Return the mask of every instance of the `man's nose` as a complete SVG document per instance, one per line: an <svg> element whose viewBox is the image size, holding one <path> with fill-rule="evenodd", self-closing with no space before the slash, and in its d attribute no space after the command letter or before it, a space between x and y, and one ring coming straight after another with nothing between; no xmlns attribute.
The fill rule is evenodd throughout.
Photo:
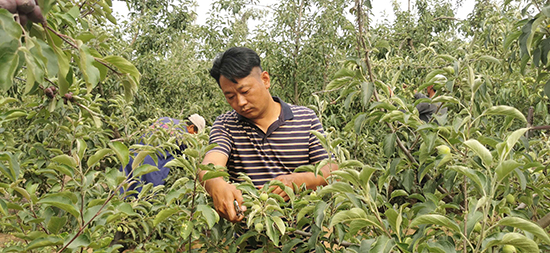
<svg viewBox="0 0 550 253"><path fill-rule="evenodd" d="M247 100L246 100L245 96L241 95L237 95L237 102L240 107L242 107L247 104Z"/></svg>

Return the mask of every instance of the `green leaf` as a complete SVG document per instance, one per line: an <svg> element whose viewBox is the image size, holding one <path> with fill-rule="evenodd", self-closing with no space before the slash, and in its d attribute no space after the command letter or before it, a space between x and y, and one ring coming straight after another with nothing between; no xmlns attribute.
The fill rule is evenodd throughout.
<svg viewBox="0 0 550 253"><path fill-rule="evenodd" d="M197 206L197 210L199 213L200 211L203 217L204 217L209 228L210 229L218 222L220 217L219 216L217 212L214 209L207 205L199 205Z"/></svg>
<svg viewBox="0 0 550 253"><path fill-rule="evenodd" d="M446 103L451 103L460 104L459 100L453 97L447 96L438 96L432 100L432 103L439 103L437 102Z"/></svg>
<svg viewBox="0 0 550 253"><path fill-rule="evenodd" d="M493 158L491 152L486 148L481 143L474 139L466 140L463 144L467 146L477 154L485 164L486 166L491 167Z"/></svg>
<svg viewBox="0 0 550 253"><path fill-rule="evenodd" d="M484 111L482 115L501 115L513 117L519 119L524 122L527 123L527 121L525 117L520 111L513 107L502 105L498 105L500 106L494 106Z"/></svg>
<svg viewBox="0 0 550 253"><path fill-rule="evenodd" d="M433 70L429 73L426 76L425 81L426 83L430 83L433 82L434 77L439 74L444 74L446 73L445 70L441 69L437 69Z"/></svg>
<svg viewBox="0 0 550 253"><path fill-rule="evenodd" d="M65 197L58 195L51 196L47 195L47 196L41 199L38 203L46 204L49 205L54 206L63 210L69 213L75 217L76 219L80 219L79 215L79 211L77 209L71 201L71 200Z"/></svg>
<svg viewBox="0 0 550 253"><path fill-rule="evenodd" d="M448 168L458 172L466 176L475 183L475 184L478 189L479 190L484 192L483 195L485 195L485 191L482 183L479 177L475 174L474 170L471 169L463 166L448 166Z"/></svg>
<svg viewBox="0 0 550 253"><path fill-rule="evenodd" d="M88 158L87 165L89 167L91 167L97 163L102 159L108 154L112 151L108 148L104 148L96 151L96 153Z"/></svg>
<svg viewBox="0 0 550 253"><path fill-rule="evenodd" d="M440 58L445 60L449 62L455 62L458 60L455 57L447 54L440 54L439 56L438 54L436 58Z"/></svg>
<svg viewBox="0 0 550 253"><path fill-rule="evenodd" d="M126 146L122 143L118 141L114 142L109 143L109 147L114 151L118 158L123 168L124 167L129 163L129 150L127 146Z"/></svg>
<svg viewBox="0 0 550 253"><path fill-rule="evenodd" d="M515 131L507 137L506 143L508 150L511 150L520 138L522 136L530 129L527 128L522 128Z"/></svg>
<svg viewBox="0 0 550 253"><path fill-rule="evenodd" d="M511 172L521 165L523 164L517 162L514 160L508 160L501 162L497 167L495 171L495 172L497 176L497 180L499 181L505 178Z"/></svg>
<svg viewBox="0 0 550 253"><path fill-rule="evenodd" d="M0 60L0 90L7 91L12 85L15 72L19 63L19 55L17 54L17 50L18 42L15 40L9 43L0 44ZM0 37L4 36L2 30L0 30Z"/></svg>
<svg viewBox="0 0 550 253"><path fill-rule="evenodd" d="M539 249L538 245L532 240L521 234L513 232L509 232L509 233L504 234L501 240L493 240L487 243L486 248L490 248L496 245L511 245L516 247L517 248L521 249L521 252L540 252Z"/></svg>
<svg viewBox="0 0 550 253"><path fill-rule="evenodd" d="M5 216L9 215L8 214L8 207L4 200L2 199L0 199L0 213L4 215Z"/></svg>
<svg viewBox="0 0 550 253"><path fill-rule="evenodd" d="M363 167L364 165L363 163L357 160L347 160L338 164L338 168L341 169L348 168L359 167Z"/></svg>
<svg viewBox="0 0 550 253"><path fill-rule="evenodd" d="M134 159L131 168L132 166L132 170L133 169L139 166L147 156L155 152L151 151L145 150L142 151L140 151L136 157Z"/></svg>
<svg viewBox="0 0 550 253"><path fill-rule="evenodd" d="M29 243L25 249L26 253L34 249L41 248L49 246L62 245L64 241L63 238L55 236L46 236L48 237L44 237L38 238Z"/></svg>
<svg viewBox="0 0 550 253"><path fill-rule="evenodd" d="M138 70L134 65L124 58L119 56L115 56L111 55L112 56L107 56L103 58L103 60L116 66L120 72L130 74L134 79L139 81L140 77L141 79L141 74Z"/></svg>
<svg viewBox="0 0 550 253"><path fill-rule="evenodd" d="M14 156L9 152L0 152L0 172L1 172L13 182L17 181L19 178L20 171L20 167L18 162ZM8 164L7 168L2 161L6 161Z"/></svg>
<svg viewBox="0 0 550 253"><path fill-rule="evenodd" d="M333 217L330 223L329 227L332 227L337 224L345 222L360 221L362 222L362 225L367 226L374 226L381 229L380 225L373 221L368 217L363 209L359 208L352 208L352 209L344 211L339 212L335 215Z"/></svg>
<svg viewBox="0 0 550 253"><path fill-rule="evenodd" d="M153 225L156 226L165 220L172 215L178 212L179 211L175 208L169 208L161 211L156 215L153 221Z"/></svg>
<svg viewBox="0 0 550 253"><path fill-rule="evenodd" d="M290 242L285 242L284 245L282 249L282 253L285 253L294 252L293 250L296 245L303 242L301 239L295 238L289 241Z"/></svg>
<svg viewBox="0 0 550 253"><path fill-rule="evenodd" d="M363 97L362 98L362 102L363 106L367 107L369 103L373 94L374 88L374 86L372 82L362 82L361 85L362 89L362 93Z"/></svg>
<svg viewBox="0 0 550 253"><path fill-rule="evenodd" d="M52 157L52 161L69 166L69 167L74 168L77 166L77 163L75 159L65 154L57 156L53 158Z"/></svg>
<svg viewBox="0 0 550 253"><path fill-rule="evenodd" d="M272 217L267 216L265 220L266 220L266 224L265 226L266 230L266 234L273 243L277 246L278 246L279 240L279 236L277 236L276 231L274 228L273 223Z"/></svg>
<svg viewBox="0 0 550 253"><path fill-rule="evenodd" d="M193 222L191 221L185 221L182 223L181 230L180 234L181 238L187 239L192 232L193 230Z"/></svg>
<svg viewBox="0 0 550 253"><path fill-rule="evenodd" d="M48 221L47 227L48 231L53 234L58 234L66 223L67 221L67 216L58 217L56 216L52 216L50 219L49 223Z"/></svg>
<svg viewBox="0 0 550 253"><path fill-rule="evenodd" d="M151 172L158 171L160 170L155 166L148 164L144 164L134 169L133 173L133 177L135 177L136 178Z"/></svg>
<svg viewBox="0 0 550 253"><path fill-rule="evenodd" d="M390 133L392 134L388 134L385 136L383 148L385 156L387 157L391 157L395 151L397 136L395 133Z"/></svg>
<svg viewBox="0 0 550 253"><path fill-rule="evenodd" d="M97 85L100 80L100 73L98 69L94 65L95 60L90 51L89 47L85 45L81 45L79 50L80 58L79 65L87 85L87 91L89 94L96 85Z"/></svg>
<svg viewBox="0 0 550 253"><path fill-rule="evenodd" d="M550 98L550 80L548 80L544 86L544 94L548 97Z"/></svg>
<svg viewBox="0 0 550 253"><path fill-rule="evenodd" d="M202 180L204 181L207 180L214 178L223 177L227 177L230 175L226 172L222 171L207 171L203 176Z"/></svg>
<svg viewBox="0 0 550 253"><path fill-rule="evenodd" d="M529 220L524 219L519 217L509 217L502 218L498 223L499 226L509 226L517 228L530 233L536 236L543 241L546 245L550 245L550 238L547 232L537 224Z"/></svg>
<svg viewBox="0 0 550 253"><path fill-rule="evenodd" d="M391 252L391 251L396 244L395 245L395 240L396 239L392 238L391 239L384 235L378 237L369 252L370 253L387 253Z"/></svg>
<svg viewBox="0 0 550 253"><path fill-rule="evenodd" d="M322 188L319 194L338 193L353 193L354 191L352 187L348 184L343 182L336 182L334 183L329 185Z"/></svg>
<svg viewBox="0 0 550 253"><path fill-rule="evenodd" d="M415 226L427 224L433 225L437 225L449 228L458 233L462 233L460 231L460 227L453 221L446 217L438 214L425 214L427 215L422 215L417 217L411 222L410 226Z"/></svg>
<svg viewBox="0 0 550 253"><path fill-rule="evenodd" d="M286 230L286 228L285 224L281 218L276 216L272 216L272 218L274 222L277 226L277 227L281 233L281 235L284 235Z"/></svg>
<svg viewBox="0 0 550 253"><path fill-rule="evenodd" d="M378 169L368 166L364 166L361 171L359 177L363 184L366 185L368 184L374 172L378 170Z"/></svg>
<svg viewBox="0 0 550 253"><path fill-rule="evenodd" d="M473 68L470 66L468 66L468 83L471 89L472 93L475 93L477 91L475 85L475 74Z"/></svg>
<svg viewBox="0 0 550 253"><path fill-rule="evenodd" d="M489 63L492 63L496 65L500 65L501 64L500 60L499 60L496 58L492 56L488 55L484 55L480 57L479 56L479 60L481 60L485 61Z"/></svg>

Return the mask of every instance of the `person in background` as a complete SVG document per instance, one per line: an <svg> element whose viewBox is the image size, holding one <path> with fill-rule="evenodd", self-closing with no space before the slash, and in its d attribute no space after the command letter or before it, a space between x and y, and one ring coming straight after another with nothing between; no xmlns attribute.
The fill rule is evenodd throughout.
<svg viewBox="0 0 550 253"><path fill-rule="evenodd" d="M228 104L234 109L217 117L210 133L210 143L219 144L206 154L203 161L205 165L211 164L227 167L231 181L238 181L239 172L249 176L256 187L260 187L272 180L277 180L292 188L293 183L299 186L305 185L309 190L327 184L326 178L338 167L335 163L329 163L322 168L322 176L309 172L295 173L294 170L301 165L315 164L330 157L315 135L310 133L310 129L324 134L321 123L315 113L306 107L288 104L277 97L272 97L269 90L271 84L269 72L262 70L258 54L251 49L240 47L234 47L217 56L210 71L211 76L216 80ZM203 181L203 185L213 200L214 206L220 216L231 222L239 222L245 217L237 213L234 201L244 211L242 192L233 184L219 177ZM277 187L272 191L287 200L290 199L282 188ZM200 171L201 182L206 171Z"/></svg>
<svg viewBox="0 0 550 253"><path fill-rule="evenodd" d="M141 185L146 185L150 183L154 186L163 185L170 171L170 168L164 166L175 157L167 150L164 150L164 152L157 152L157 162L149 155L145 157L143 164L149 164L159 168L159 170L142 175L139 183L138 181L130 182L128 189L120 191L138 190L136 191L141 192ZM185 122L173 118L165 117L160 118L150 126L152 132L156 129L161 128L171 131L169 135L174 136L184 133L196 134L204 130L206 124L204 118L198 114L190 115ZM129 162L124 169L125 175L131 175L133 159L131 155L129 161ZM186 146L180 143L178 154L185 150Z"/></svg>
<svg viewBox="0 0 550 253"><path fill-rule="evenodd" d="M437 115L443 115L447 113L447 108L445 107L440 108L441 104L440 102L436 103L431 103L423 102L416 105L416 107L419 113L419 118L423 121L427 123L433 118L433 114L437 112ZM436 92L433 84L427 87L427 95L420 93L415 93L414 98L417 99L428 98L432 99ZM447 81L446 77L438 74L434 77L439 84L441 84Z"/></svg>

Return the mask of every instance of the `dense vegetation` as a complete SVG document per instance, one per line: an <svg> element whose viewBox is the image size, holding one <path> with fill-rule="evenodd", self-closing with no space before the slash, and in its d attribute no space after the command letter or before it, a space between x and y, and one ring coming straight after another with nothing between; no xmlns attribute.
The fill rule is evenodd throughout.
<svg viewBox="0 0 550 253"><path fill-rule="evenodd" d="M503 1L477 0L475 10L464 20L457 19L454 12L461 1L416 0L409 10L395 5L395 21L372 23L370 0L282 0L273 6L256 8L256 2L216 0L205 25L195 25L192 1L126 1L131 13L124 21L113 18L111 0L51 0L23 1L0 0L0 161L0 234L19 238L2 246L4 252L116 252L124 247L139 252L226 252L234 252L250 238L263 242L263 252L549 252L550 192L548 173L550 142L548 136L550 83L548 54L550 50L550 4L540 1ZM174 138L160 130L136 144L153 120L161 116L183 118L198 112L211 124L216 116L230 109L208 71L216 54L232 46L247 46L257 51L272 79L271 93L288 102L311 107L318 113L327 133L319 137L326 149L333 153L340 168L330 180L330 184L315 191L285 188L292 198L287 202L247 182L240 184L248 208L244 224L230 224L218 216L197 179L198 168L211 171L204 177L226 176L224 169L199 165L208 148L208 132ZM131 180L118 170L133 156L134 178L157 168L140 164L145 156L166 149L175 154L180 140L189 147L171 163L172 171L165 187L144 186L140 194L118 194ZM448 109L448 113L423 123L414 105L430 99L413 100L414 90L422 91L431 84L438 90L432 102ZM322 165L299 167L300 171L317 171ZM112 243L117 230L126 236ZM261 24L253 29L248 26L250 19ZM234 238L235 231L244 231L244 236Z"/></svg>

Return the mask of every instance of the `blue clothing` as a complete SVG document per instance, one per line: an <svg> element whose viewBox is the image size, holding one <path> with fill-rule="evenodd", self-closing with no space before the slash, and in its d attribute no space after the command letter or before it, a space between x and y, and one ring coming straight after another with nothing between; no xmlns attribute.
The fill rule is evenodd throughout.
<svg viewBox="0 0 550 253"><path fill-rule="evenodd" d="M164 150L164 155L162 151L157 153L157 160L158 164L156 164L154 159L149 155L145 157L143 164L149 164L159 168L159 171L151 172L141 176L141 182L134 181L129 183L130 185L127 190L135 190L140 192L142 188L142 185L153 184L153 186L164 185L166 179L170 171L170 168L164 166L175 157L168 150ZM180 120L170 118L166 117L162 117L154 123L151 127L154 131L155 128L161 127L165 129L171 129L169 125L173 125L172 129L173 131L169 134L174 135L175 131L181 133L188 133L187 129L184 124L180 127L175 127L180 124ZM129 162L124 169L125 174L131 176L132 164L134 160L132 156L130 156ZM175 154L180 154L187 147L182 144L179 146L180 150ZM121 193L124 193L124 189L120 189ZM121 165L121 170L123 169Z"/></svg>

